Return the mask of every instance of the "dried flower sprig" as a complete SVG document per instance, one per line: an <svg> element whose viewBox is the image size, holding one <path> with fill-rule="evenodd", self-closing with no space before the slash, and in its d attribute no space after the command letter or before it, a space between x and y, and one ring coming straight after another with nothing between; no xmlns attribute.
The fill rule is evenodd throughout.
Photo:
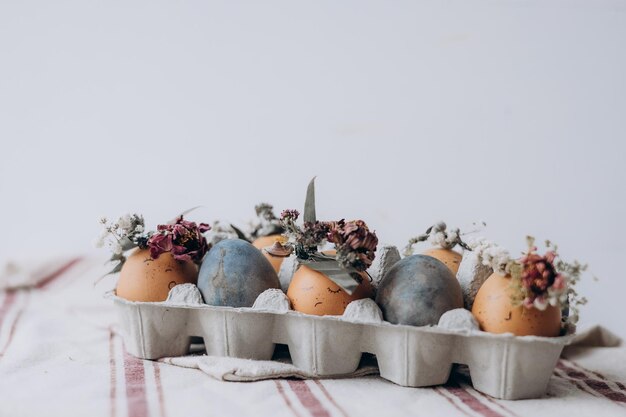
<svg viewBox="0 0 626 417"><path fill-rule="evenodd" d="M284 254L294 250L299 264L304 264L313 269L324 274L336 284L350 295L363 281L362 273L371 265L374 258L378 239L375 233L370 231L366 224L361 220L347 222L343 219L335 222L323 222L317 220L315 202L315 177L309 183L306 194L302 226L296 224L300 214L297 210L284 210L281 214L281 223L285 231L284 235L288 238L284 248L277 244L271 248L272 252ZM327 242L335 244L336 251L335 256L319 252L320 246Z"/></svg>
<svg viewBox="0 0 626 417"><path fill-rule="evenodd" d="M489 267L494 271L502 275L509 275L511 267L515 267L511 257L507 250L491 241L484 238L477 238L469 241L468 244L472 250L481 260L482 264Z"/></svg>
<svg viewBox="0 0 626 417"><path fill-rule="evenodd" d="M208 243L211 247L216 244L223 240L234 239L241 238L240 233L242 232L231 224L225 224L217 220L212 223L211 228L209 232L205 234ZM244 240L248 240L247 237L244 236Z"/></svg>
<svg viewBox="0 0 626 417"><path fill-rule="evenodd" d="M124 253L134 248L149 249L152 258L156 259L165 252L170 252L176 260L200 262L210 247L205 238L202 234L210 229L210 225L203 223L198 224L183 219L183 214L168 224L157 226L157 231L146 231L143 215L135 214L127 214L122 216L115 222L110 222L105 218L101 218L99 223L103 225L103 230L95 243L96 247L108 246L112 250L112 255L109 261L115 263L114 268L104 276L115 273L120 271L126 259Z"/></svg>
<svg viewBox="0 0 626 417"><path fill-rule="evenodd" d="M183 216L179 216L176 220L174 224L161 225L157 226L157 232L153 233L147 243L152 258L156 259L163 253L170 252L176 260L185 261L192 261L196 263L200 263L209 248L206 239L202 234L212 229L208 224L204 223L197 224L183 219Z"/></svg>
<svg viewBox="0 0 626 417"><path fill-rule="evenodd" d="M133 247L145 245L151 234L145 232L145 225L143 216L135 213L129 214L122 215L116 222L110 222L106 217L102 217L99 222L104 227L99 237L96 239L95 246L99 248L108 245L114 255L120 255L125 251Z"/></svg>
<svg viewBox="0 0 626 417"><path fill-rule="evenodd" d="M260 237L274 235L283 233L284 231L281 221L274 213L272 205L267 203L261 203L255 206L255 211L258 219L252 225L250 233L250 239L253 240Z"/></svg>
<svg viewBox="0 0 626 417"><path fill-rule="evenodd" d="M549 306L560 307L564 313L564 327L574 327L579 318L579 307L587 303L586 298L580 297L575 288L587 266L576 261L569 263L561 259L558 254L557 247L549 241L545 241L547 251L542 255L538 254L534 237L527 236L528 249L520 259L512 259L508 251L485 239L479 239L469 244L481 259L483 264L490 267L499 274L511 277L512 299L513 305L544 310Z"/></svg>
<svg viewBox="0 0 626 417"><path fill-rule="evenodd" d="M361 272L367 270L374 261L376 248L378 243L378 239L375 233L370 231L364 221L360 220L345 222L343 219L338 222L333 223L330 227L327 238L329 242L334 243L336 248L336 257L340 264L345 268L351 267Z"/></svg>
<svg viewBox="0 0 626 417"><path fill-rule="evenodd" d="M295 210L286 210L280 215L289 241L285 244L293 247L298 258L306 260L319 252L318 248L326 242L333 243L336 249L336 258L340 265L347 269L353 269L360 272L367 270L374 260L378 239L375 233L370 231L365 222L361 220L347 222L343 219L333 222L323 222L319 221L311 222L305 222L301 228L295 223L300 214Z"/></svg>
<svg viewBox="0 0 626 417"><path fill-rule="evenodd" d="M544 255L538 255L534 237L527 236L528 250L516 263L521 266L511 270L512 284L515 288L519 288L518 298L513 301L528 308L533 307L543 311L549 306L557 306L567 310L567 323L574 326L579 318L579 307L587 302L586 298L579 296L575 288L587 266L575 261L571 263L566 262L559 257L556 246L552 244L549 240L545 242L547 250Z"/></svg>
<svg viewBox="0 0 626 417"><path fill-rule="evenodd" d="M472 250L461 238L461 234L459 228L454 228L448 229L445 222L441 221L430 227L422 234L410 239L403 252L404 256L409 256L413 254L413 246L418 243L428 241L434 246L437 246L443 249L451 249L458 245L467 250Z"/></svg>

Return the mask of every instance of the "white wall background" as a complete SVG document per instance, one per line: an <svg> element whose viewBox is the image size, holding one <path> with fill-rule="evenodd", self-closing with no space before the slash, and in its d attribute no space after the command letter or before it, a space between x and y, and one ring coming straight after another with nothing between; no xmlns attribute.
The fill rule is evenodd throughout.
<svg viewBox="0 0 626 417"><path fill-rule="evenodd" d="M526 233L559 242L563 257L584 259L601 281L581 284L591 303L583 310L582 324L602 323L626 337L624 251L626 196L626 2L605 0L539 0L297 1L236 2L228 1L4 1L0 2L0 258L49 255L60 252L90 252L99 215L116 216L128 211L141 211L153 225L199 203L206 206L194 215L195 220L223 219L241 223L252 216L254 203L267 200L279 208L302 207L307 180L318 174L318 215L325 218L363 218L376 229L382 241L401 245L439 218L462 227L483 219L490 225L484 234L517 252L523 249Z"/></svg>

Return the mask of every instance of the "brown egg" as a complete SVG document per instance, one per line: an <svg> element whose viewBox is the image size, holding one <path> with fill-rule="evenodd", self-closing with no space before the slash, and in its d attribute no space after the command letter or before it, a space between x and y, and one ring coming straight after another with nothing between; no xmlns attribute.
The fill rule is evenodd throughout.
<svg viewBox="0 0 626 417"><path fill-rule="evenodd" d="M305 265L301 265L294 275L287 291L287 295L291 302L294 310L307 314L318 315L342 315L348 304L352 301L365 298L371 298L373 295L373 289L370 283L369 278L365 273L361 273L363 279L351 296L324 274L317 271Z"/></svg>
<svg viewBox="0 0 626 417"><path fill-rule="evenodd" d="M538 336L553 337L560 335L561 321L561 311L558 307L548 306L546 310L542 311L535 308L528 308L521 306L513 306L511 300L511 279L494 272L484 283L480 288L474 301L472 312L476 318L482 330L493 333L512 333L519 336L533 335Z"/></svg>
<svg viewBox="0 0 626 417"><path fill-rule="evenodd" d="M429 256L439 260L447 266L452 272L456 276L463 256L459 253L451 249L431 248L422 253L424 255Z"/></svg>
<svg viewBox="0 0 626 417"><path fill-rule="evenodd" d="M132 301L141 301L148 302L165 301L171 288L176 285L184 283L196 283L198 275L198 268L192 261L178 261L169 253L163 253L156 259L151 258L149 250L142 250L138 249L130 255L122 267L116 289L117 296Z"/></svg>
<svg viewBox="0 0 626 417"><path fill-rule="evenodd" d="M277 241L283 244L287 241L286 237L280 234L258 237L252 244L254 246L258 249L262 251L263 255L268 259L277 273L279 272L280 268L285 257L275 256L272 255L263 250L263 248L270 247Z"/></svg>

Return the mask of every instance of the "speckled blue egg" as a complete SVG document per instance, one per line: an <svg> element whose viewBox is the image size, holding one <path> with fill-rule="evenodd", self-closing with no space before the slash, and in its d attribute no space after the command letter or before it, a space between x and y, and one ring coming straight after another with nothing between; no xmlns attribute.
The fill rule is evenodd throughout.
<svg viewBox="0 0 626 417"><path fill-rule="evenodd" d="M246 241L238 239L221 240L208 252L200 268L197 286L201 293L206 304L218 306L245 307L251 307L259 294L270 288L280 288L280 283L277 274L270 263L259 250Z"/></svg>
<svg viewBox="0 0 626 417"><path fill-rule="evenodd" d="M448 267L438 260L429 256L421 255L411 255L397 262L384 276L379 286L376 300L382 311L385 320L395 324L400 324L417 326L436 325L443 314L450 310L463 307L462 291L459 283Z"/></svg>

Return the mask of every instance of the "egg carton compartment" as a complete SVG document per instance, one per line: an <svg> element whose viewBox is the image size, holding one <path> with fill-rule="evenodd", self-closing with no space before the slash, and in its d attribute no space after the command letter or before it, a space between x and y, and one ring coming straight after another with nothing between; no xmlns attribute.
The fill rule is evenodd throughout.
<svg viewBox="0 0 626 417"><path fill-rule="evenodd" d="M301 369L322 377L353 373L357 369L363 353L371 353L377 357L381 377L399 385L407 387L423 387L443 384L448 380L454 363L468 365L474 389L496 398L510 400L542 397L546 393L548 382L564 346L571 340L571 336L551 338L528 336L520 337L509 334L494 334L478 331L455 331L436 326L418 327L392 324L387 322L374 323L354 322L340 316L311 316L292 311L266 311L253 308L238 308L203 305L174 305L158 302L131 302L108 293L116 307L126 349L131 355L144 359L154 360L159 358L188 355L192 339L203 338L207 355L263 360L271 360L277 343L287 345L294 365Z"/></svg>

